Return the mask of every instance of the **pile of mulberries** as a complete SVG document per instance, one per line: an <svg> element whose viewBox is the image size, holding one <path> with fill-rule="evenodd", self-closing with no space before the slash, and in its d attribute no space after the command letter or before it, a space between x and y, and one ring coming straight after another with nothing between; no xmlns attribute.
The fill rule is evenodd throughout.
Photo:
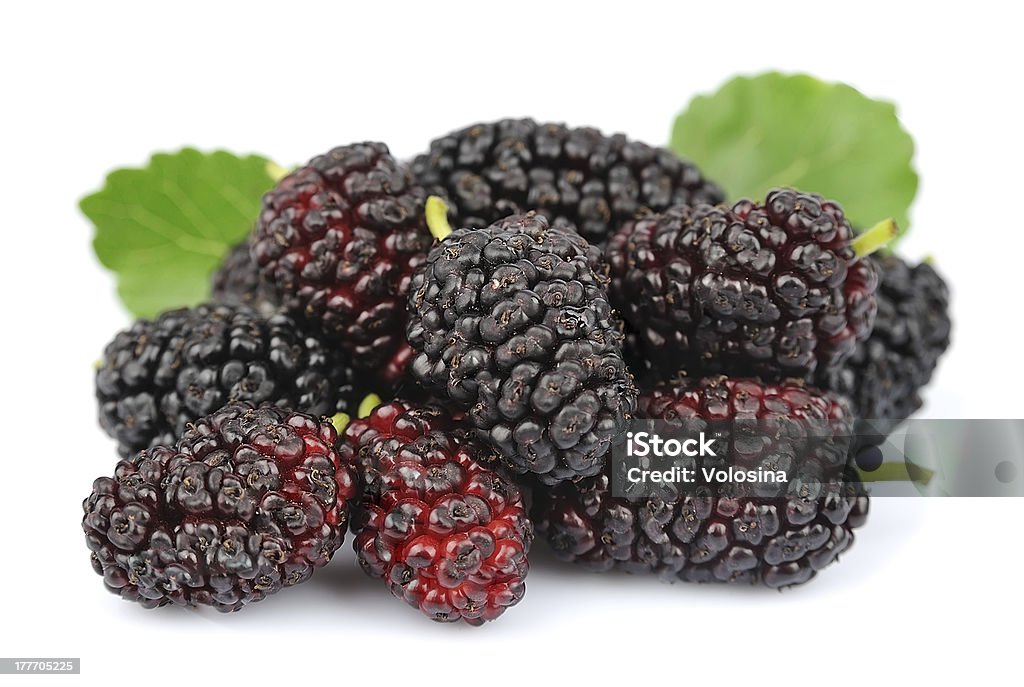
<svg viewBox="0 0 1024 687"><path fill-rule="evenodd" d="M252 233L230 250L211 278L210 302L137 321L106 345L94 378L100 423L123 457L94 482L82 522L94 567L110 590L147 608L173 604L233 611L310 577L352 532L357 563L399 598L433 620L478 625L498 617L522 600L535 536L561 559L591 570L655 574L668 581L736 583L779 588L805 583L849 550L868 513L868 496L853 458L862 445L876 443L922 405L921 393L951 342L948 286L931 265L869 255L838 202L790 188L772 189L763 198L730 200L691 163L670 152L593 129L510 119L467 127L437 139L406 165L379 142L337 146L284 177L266 194ZM737 480L693 490L670 482L641 493L627 486L625 452L640 429L712 436L717 451L682 461L689 466L792 474L777 484Z"/></svg>

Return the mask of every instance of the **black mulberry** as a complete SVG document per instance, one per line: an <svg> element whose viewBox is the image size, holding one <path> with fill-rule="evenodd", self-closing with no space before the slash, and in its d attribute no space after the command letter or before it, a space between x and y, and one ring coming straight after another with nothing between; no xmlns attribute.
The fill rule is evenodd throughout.
<svg viewBox="0 0 1024 687"><path fill-rule="evenodd" d="M675 207L659 216L640 219L623 227L610 242L606 252L611 269L611 298L644 345L646 354L663 373L671 374L681 369L696 376L718 372L778 380L791 377L809 379L815 371L833 368L854 353L856 344L869 336L875 314L878 271L873 259L858 257L852 245L853 232L839 205L815 195L789 190L773 190L761 205L744 199L731 207L704 205Z"/></svg>
<svg viewBox="0 0 1024 687"><path fill-rule="evenodd" d="M239 609L283 588L306 581L317 567L325 565L341 545L346 531L346 505L358 492L355 471L342 463L334 447L338 434L329 422L267 406L257 408L245 403L233 403L193 423L173 448L158 445L118 464L113 476L96 479L91 495L84 501L83 527L94 568L110 591L150 609L172 603L185 606L208 605L225 612Z"/></svg>
<svg viewBox="0 0 1024 687"><path fill-rule="evenodd" d="M268 402L317 415L330 415L351 409L358 402L353 373L346 358L307 332L291 317L281 314L264 319L249 308L205 305L192 309L180 309L166 312L153 321L139 320L108 343L95 378L100 424L118 442L123 457L155 444L171 444L193 419L209 414L230 401Z"/></svg>
<svg viewBox="0 0 1024 687"><path fill-rule="evenodd" d="M715 377L658 389L640 396L638 415L676 423L715 423L756 419L762 427L775 423L785 427L789 422L828 423L839 440L832 442L824 431L803 448L837 461L834 476L824 480L790 480L785 496L752 496L735 483L715 492L676 492L675 497L613 497L608 471L576 484L564 484L548 492L536 491L535 520L539 533L549 542L557 557L599 571L614 569L657 574L668 581L749 583L779 588L806 582L853 544L853 530L866 520L869 500L848 466L843 435L851 430L852 417L842 401L827 394L797 385L769 386L756 381ZM734 460L750 451L750 445L739 448L739 433L733 434L728 455ZM759 456L791 450L780 441L760 448Z"/></svg>
<svg viewBox="0 0 1024 687"><path fill-rule="evenodd" d="M457 229L430 252L426 264L415 273L409 295L409 342L415 350L411 372L425 386L465 410L478 435L495 447L517 473L534 473L547 483L598 474L612 442L620 435L635 406L636 390L622 357L622 331L604 290L608 279L594 268L601 265L599 252L568 227L550 226L542 216L530 214L506 218L485 229Z"/></svg>
<svg viewBox="0 0 1024 687"><path fill-rule="evenodd" d="M593 244L603 244L622 222L634 218L641 210L662 211L675 204L716 203L724 199L721 189L706 179L694 165L667 150L632 141L620 134L608 136L593 128L569 128L561 124L540 124L530 119L509 119L491 123L478 123L432 141L429 152L416 158L412 166L418 182L432 193L445 197L451 208L451 217L455 226L481 228L510 215L535 210L552 222L567 221Z"/></svg>
<svg viewBox="0 0 1024 687"><path fill-rule="evenodd" d="M412 270L423 261L432 241L424 220L424 194L412 184L409 172L390 155L386 144L364 143L335 148L285 177L265 196L252 241L252 254L266 279L276 286L288 311L320 328L328 340L351 354L353 363L361 369L378 371L403 354L406 294Z"/></svg>

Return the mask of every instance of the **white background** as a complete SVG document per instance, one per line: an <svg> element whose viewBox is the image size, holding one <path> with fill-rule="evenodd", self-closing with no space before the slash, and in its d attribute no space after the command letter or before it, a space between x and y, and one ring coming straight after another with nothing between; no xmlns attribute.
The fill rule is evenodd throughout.
<svg viewBox="0 0 1024 687"><path fill-rule="evenodd" d="M189 145L265 154L283 163L300 162L333 145L367 139L384 139L400 157L415 154L435 135L474 121L516 115L594 125L654 143L666 142L672 119L693 93L710 91L731 75L775 68L846 81L870 95L895 100L918 145L916 164L923 178L904 252L915 258L930 253L954 285L956 340L927 396L932 417L1024 417L1019 326L1024 240L1021 223L1020 22L994 3L974 2L951 11L894 2L792 5L777 1L724 8L713 2L661 7L634 0L624 3L373 3L348 8L292 3L10 3L0 19L0 277L3 281L3 452L0 462L0 656L83 656L83 680L138 684L255 677L301 685L315 677L334 684L502 683L550 676L594 684L743 682L801 684L898 679L1008 682L1018 676L1024 559L1020 500L877 500L853 550L804 588L784 592L665 584L638 577L592 575L557 565L537 547L527 598L498 621L482 629L431 624L356 569L349 549L310 582L230 616L175 609L143 610L109 595L91 570L79 527L80 505L94 477L111 472L116 452L96 425L91 366L112 334L130 320L115 298L112 280L91 257L91 228L76 210L77 198L99 186L110 167L143 164L151 152Z"/></svg>

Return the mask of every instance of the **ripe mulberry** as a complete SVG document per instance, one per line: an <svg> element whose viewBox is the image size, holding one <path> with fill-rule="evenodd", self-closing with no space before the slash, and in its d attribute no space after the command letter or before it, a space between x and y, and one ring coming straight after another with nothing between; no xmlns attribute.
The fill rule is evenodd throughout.
<svg viewBox="0 0 1024 687"><path fill-rule="evenodd" d="M506 218L485 229L457 229L430 252L427 262L415 273L410 290L408 340L416 352L411 365L412 375L428 388L465 410L479 437L490 443L517 473L534 473L546 484L598 474L613 440L620 436L635 406L636 390L623 359L621 326L607 299L599 252L568 227L550 226L542 216L530 214Z"/></svg>
<svg viewBox="0 0 1024 687"><path fill-rule="evenodd" d="M662 148L655 148L617 134L609 137L592 128L569 128L561 124L539 124L531 119L509 120L472 125L431 142L429 152L416 158L412 164L416 179L431 192L448 200L455 226L481 228L510 215L536 210L554 224L561 220L571 224L593 244L603 244L621 223L646 210L660 212L676 204L717 203L724 199L722 192L691 163Z"/></svg>
<svg viewBox="0 0 1024 687"><path fill-rule="evenodd" d="M96 479L91 495L84 501L83 527L93 566L110 591L150 609L172 603L184 606L209 605L227 613L309 578L315 568L325 565L342 543L346 528L346 505L357 493L356 475L350 467L342 464L334 447L338 435L331 423L269 406L257 408L245 403L233 403L193 423L173 448L158 445L118 464L113 476Z"/></svg>
<svg viewBox="0 0 1024 687"><path fill-rule="evenodd" d="M607 246L612 282L610 292L613 302L639 336L649 358L667 375L682 369L694 375L724 372L736 376L760 376L777 381L788 377L810 379L815 370L834 368L854 352L857 343L869 335L875 315L878 269L872 258L858 258L852 245L853 232L839 205L815 195L788 190L773 190L760 205L745 199L730 207L705 205L676 207L659 216L640 219L623 227Z"/></svg>
<svg viewBox="0 0 1024 687"><path fill-rule="evenodd" d="M171 444L192 420L211 413L229 401L267 402L316 415L329 415L350 409L357 403L354 374L346 357L326 346L316 336L306 333L293 318L280 314L264 319L249 308L205 305L192 309L180 309L166 312L153 321L139 320L108 343L95 378L100 424L118 443L123 457L156 444Z"/></svg>
<svg viewBox="0 0 1024 687"><path fill-rule="evenodd" d="M822 434L822 445L804 448L837 457L843 462L836 466L843 476L821 481L791 480L785 496L769 497L751 496L741 484L730 484L715 492L677 491L675 496L613 497L609 471L574 485L561 485L549 492L536 492L535 520L539 531L562 560L576 562L596 571L614 569L657 574L668 581L751 583L779 588L806 582L853 544L853 529L865 522L869 500L847 466L846 454L833 452L844 442L832 443ZM834 423L837 434L850 431L851 415L839 399L800 385L769 386L755 381L718 377L658 389L640 396L639 413L642 417L676 423L733 421L757 419L762 427L799 421ZM741 447L738 432L729 441L728 455L734 460L751 449L750 443ZM788 450L780 443L760 447L761 455Z"/></svg>
<svg viewBox="0 0 1024 687"><path fill-rule="evenodd" d="M467 434L455 431L445 412L436 407L396 401L376 408L369 417L351 422L339 451L345 463L359 466L363 481L363 497L352 518L359 561L368 574L385 580L394 594L435 620L451 622L461 619L474 626L497 617L523 597L528 566L526 556L534 534L516 485L485 466L490 451Z"/></svg>
<svg viewBox="0 0 1024 687"><path fill-rule="evenodd" d="M252 254L266 279L277 287L289 312L318 326L330 341L347 351L360 369L375 370L389 363L404 345L405 305L409 279L414 268L423 261L432 241L423 217L424 194L412 184L408 170L397 163L382 143L364 143L335 148L285 177L265 196L252 241Z"/></svg>
<svg viewBox="0 0 1024 687"><path fill-rule="evenodd" d="M881 282L878 294L878 311L872 335L858 346L853 356L841 366L819 375L819 385L849 397L858 417L870 421L858 430L858 437L877 443L899 423L909 417L922 406L920 391L929 382L941 356L949 346L951 330L948 287L942 278L927 262L912 267L898 257L888 256L879 259Z"/></svg>

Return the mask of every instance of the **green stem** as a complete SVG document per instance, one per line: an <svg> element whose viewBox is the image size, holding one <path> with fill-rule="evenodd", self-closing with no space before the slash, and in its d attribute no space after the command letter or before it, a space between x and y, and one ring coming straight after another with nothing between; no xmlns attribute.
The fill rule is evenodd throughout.
<svg viewBox="0 0 1024 687"><path fill-rule="evenodd" d="M351 420L350 416L346 413L340 412L330 418L330 421L334 426L339 435L340 435L344 432Z"/></svg>
<svg viewBox="0 0 1024 687"><path fill-rule="evenodd" d="M914 482L927 485L934 476L934 471L915 466L912 470L906 463L882 463L878 469L869 472L858 470L859 476L862 482Z"/></svg>
<svg viewBox="0 0 1024 687"><path fill-rule="evenodd" d="M266 171L274 183L276 183L286 176L296 168L292 167L291 169L282 166L272 161L268 161L265 166Z"/></svg>
<svg viewBox="0 0 1024 687"><path fill-rule="evenodd" d="M444 200L437 196L429 196L426 202L425 209L426 221L431 234L439 241L443 241L448 235L452 233L452 228L449 223L447 217L448 207Z"/></svg>
<svg viewBox="0 0 1024 687"><path fill-rule="evenodd" d="M357 417L364 418L370 415L375 408L381 405L382 401L381 397L375 393L371 393L364 397L359 406L357 412Z"/></svg>
<svg viewBox="0 0 1024 687"><path fill-rule="evenodd" d="M858 257L864 257L872 254L889 244L898 235L898 227L894 219L888 218L878 223L852 240L852 245Z"/></svg>

